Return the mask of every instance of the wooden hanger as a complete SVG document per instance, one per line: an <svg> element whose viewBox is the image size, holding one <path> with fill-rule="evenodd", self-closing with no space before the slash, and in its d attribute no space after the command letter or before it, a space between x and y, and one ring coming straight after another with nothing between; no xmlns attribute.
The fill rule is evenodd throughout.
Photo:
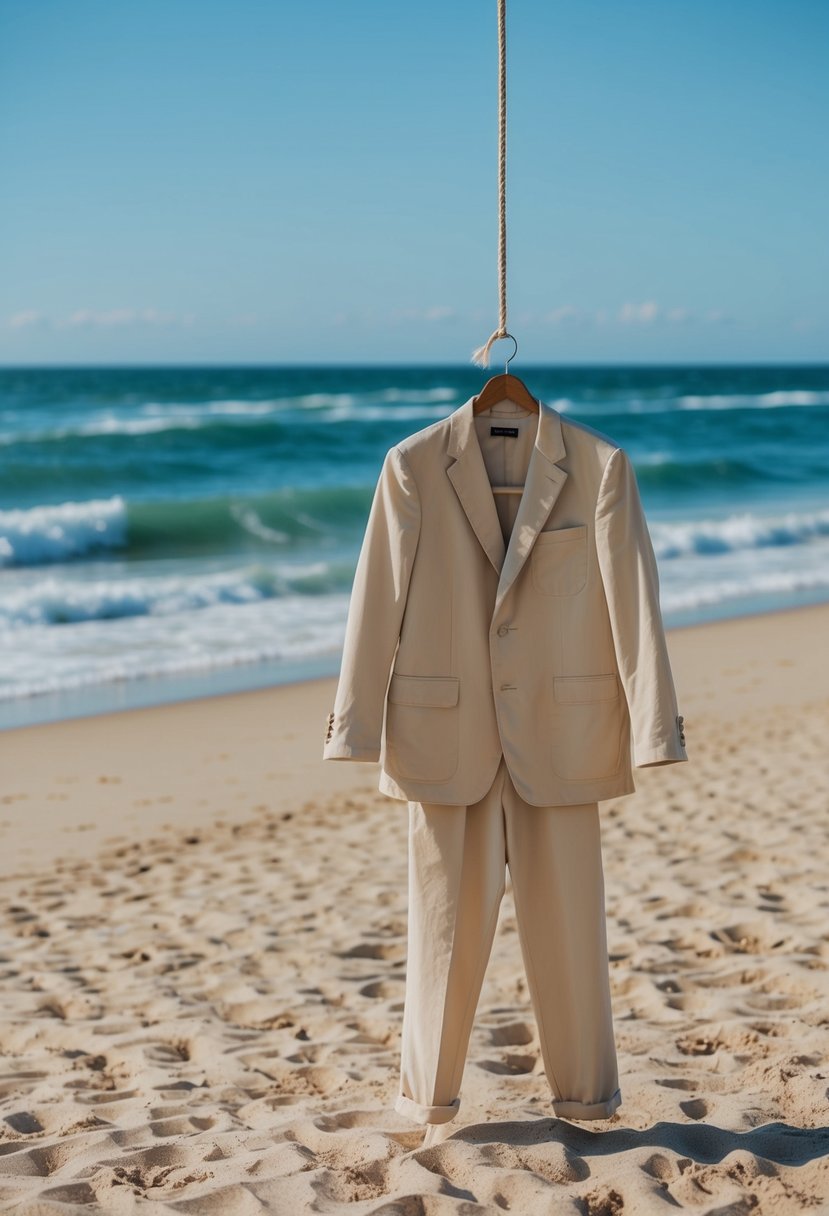
<svg viewBox="0 0 829 1216"><path fill-rule="evenodd" d="M477 414L507 399L529 412L539 414L539 404L521 379L514 374L505 373L492 376L473 400L473 413Z"/></svg>
<svg viewBox="0 0 829 1216"><path fill-rule="evenodd" d="M513 354L506 360L505 373L492 376L473 399L473 416L507 400L529 412L537 414L541 411L539 403L519 377L508 372L508 364L517 352L517 341L512 334L505 334L504 337L511 337L515 344ZM492 485L492 493L523 493L524 486L500 486Z"/></svg>

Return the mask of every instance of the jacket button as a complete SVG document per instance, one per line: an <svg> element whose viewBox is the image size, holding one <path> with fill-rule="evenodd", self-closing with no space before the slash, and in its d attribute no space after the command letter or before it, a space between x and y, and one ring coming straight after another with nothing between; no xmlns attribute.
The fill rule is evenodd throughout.
<svg viewBox="0 0 829 1216"><path fill-rule="evenodd" d="M499 636L505 636L509 632L509 628L506 624L501 624L498 628L497 632Z"/></svg>

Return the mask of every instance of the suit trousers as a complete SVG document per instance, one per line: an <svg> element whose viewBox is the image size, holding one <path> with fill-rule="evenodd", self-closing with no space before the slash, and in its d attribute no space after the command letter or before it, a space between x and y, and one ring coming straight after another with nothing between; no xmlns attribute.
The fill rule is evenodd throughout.
<svg viewBox="0 0 829 1216"><path fill-rule="evenodd" d="M481 801L469 806L408 802L408 950L397 1112L421 1124L447 1123L460 1108L460 1088L473 1022L494 937L509 867L521 951L555 1115L584 1120L608 1118L621 1102L611 1008L598 802L542 807L526 803L515 791L503 755L493 784Z"/></svg>

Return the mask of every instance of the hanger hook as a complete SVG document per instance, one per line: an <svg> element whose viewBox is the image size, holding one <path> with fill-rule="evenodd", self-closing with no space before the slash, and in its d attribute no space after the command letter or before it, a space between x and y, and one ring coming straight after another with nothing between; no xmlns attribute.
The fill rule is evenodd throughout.
<svg viewBox="0 0 829 1216"><path fill-rule="evenodd" d="M517 353L518 346L517 339L511 333L505 332L506 333L502 336L511 338L515 344L515 348L512 354L505 360L505 374L509 374L508 369L509 362L514 358Z"/></svg>

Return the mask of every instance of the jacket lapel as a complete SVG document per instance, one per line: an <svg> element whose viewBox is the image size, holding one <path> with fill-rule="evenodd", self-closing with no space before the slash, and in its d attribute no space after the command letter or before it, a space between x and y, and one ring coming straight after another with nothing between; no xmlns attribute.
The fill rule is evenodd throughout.
<svg viewBox="0 0 829 1216"><path fill-rule="evenodd" d="M502 530L483 457L472 422L472 397L452 414L448 452L456 460L446 470L474 532L496 571L500 574L505 559L505 547Z"/></svg>
<svg viewBox="0 0 829 1216"><path fill-rule="evenodd" d="M562 436L560 418L554 409L541 400L537 432L509 545L505 547L496 505L473 420L473 397L470 398L450 416L449 455L455 458L447 472L475 534L499 576L495 607L496 612L527 558L537 535L546 521L568 475L557 463L566 455Z"/></svg>

